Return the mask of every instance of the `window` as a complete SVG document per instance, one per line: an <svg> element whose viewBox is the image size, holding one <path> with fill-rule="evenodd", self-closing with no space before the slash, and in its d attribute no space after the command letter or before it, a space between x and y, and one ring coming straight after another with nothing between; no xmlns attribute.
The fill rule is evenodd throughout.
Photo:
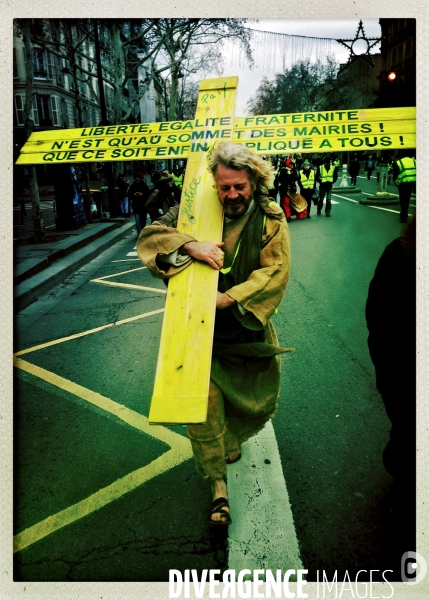
<svg viewBox="0 0 429 600"><path fill-rule="evenodd" d="M111 108L113 104L113 89L109 86L105 84L104 85L104 89L106 105L107 108Z"/></svg>
<svg viewBox="0 0 429 600"><path fill-rule="evenodd" d="M50 110L50 96L46 95L36 95L36 102L39 119L41 125L46 126L53 125L52 117Z"/></svg>
<svg viewBox="0 0 429 600"><path fill-rule="evenodd" d="M19 94L15 94L15 107L17 124L22 126L23 124L24 126L24 99L23 95Z"/></svg>
<svg viewBox="0 0 429 600"><path fill-rule="evenodd" d="M87 88L86 83L82 82L79 82L79 91L80 95L84 98L86 98L86 90Z"/></svg>
<svg viewBox="0 0 429 600"><path fill-rule="evenodd" d="M33 122L35 126L39 126L40 122L39 121L39 117L37 105L37 99L35 95L33 97Z"/></svg>
<svg viewBox="0 0 429 600"><path fill-rule="evenodd" d="M60 99L58 96L52 95L51 98L52 120L52 124L55 126L62 126L62 115Z"/></svg>
<svg viewBox="0 0 429 600"><path fill-rule="evenodd" d="M74 84L72 70L70 62L66 59L64 59L64 67L67 71L67 75L68 89L71 91L75 90L74 89Z"/></svg>
<svg viewBox="0 0 429 600"><path fill-rule="evenodd" d="M47 64L47 75L48 79L52 79L54 78L55 60L55 56L48 52L46 52Z"/></svg>
<svg viewBox="0 0 429 600"><path fill-rule="evenodd" d="M15 94L15 108L17 125L21 126L25 125L24 118L24 110L25 96L22 94ZM37 110L36 99L33 95L33 102L32 119L35 126L39 126L38 112Z"/></svg>
<svg viewBox="0 0 429 600"><path fill-rule="evenodd" d="M34 78L41 79L53 79L54 65L54 56L48 52L40 48L33 48L33 55ZM26 53L24 47L23 51L24 53L24 60L26 65Z"/></svg>
<svg viewBox="0 0 429 600"><path fill-rule="evenodd" d="M56 72L57 84L63 87L65 87L65 77L63 72L64 64L64 59L57 57L55 57L56 61Z"/></svg>
<svg viewBox="0 0 429 600"><path fill-rule="evenodd" d="M19 77L18 66L17 61L16 48L13 48L13 77L15 78Z"/></svg>
<svg viewBox="0 0 429 600"><path fill-rule="evenodd" d="M34 69L34 78L47 78L47 64L46 60L45 53L42 49L38 48L34 48L34 55L33 59Z"/></svg>
<svg viewBox="0 0 429 600"><path fill-rule="evenodd" d="M73 102L66 99L65 104L67 117L68 127L73 128L75 127L75 108Z"/></svg>

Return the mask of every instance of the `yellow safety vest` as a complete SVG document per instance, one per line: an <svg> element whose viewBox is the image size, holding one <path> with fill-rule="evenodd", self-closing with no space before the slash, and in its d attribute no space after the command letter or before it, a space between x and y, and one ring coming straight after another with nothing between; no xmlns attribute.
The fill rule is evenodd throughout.
<svg viewBox="0 0 429 600"><path fill-rule="evenodd" d="M328 172L323 164L320 167L320 173L321 183L330 182L332 183L334 178L335 166L333 165L332 164Z"/></svg>
<svg viewBox="0 0 429 600"><path fill-rule="evenodd" d="M300 171L301 176L300 181L303 188L306 189L313 188L315 183L315 177L314 170L310 169L310 174L308 178L304 175L305 171L303 170Z"/></svg>
<svg viewBox="0 0 429 600"><path fill-rule="evenodd" d="M399 168L399 172L398 177L395 181L395 184L398 185L405 182L416 182L416 163L415 158L405 157L397 161L397 164Z"/></svg>

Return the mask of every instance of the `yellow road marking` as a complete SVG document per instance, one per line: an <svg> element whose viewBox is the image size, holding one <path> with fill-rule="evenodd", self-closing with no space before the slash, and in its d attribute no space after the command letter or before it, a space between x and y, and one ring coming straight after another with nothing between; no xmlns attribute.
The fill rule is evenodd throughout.
<svg viewBox="0 0 429 600"><path fill-rule="evenodd" d="M188 439L161 426L151 426L146 417L104 396L22 359L15 358L14 362L15 366L100 408L114 415L131 426L169 445L171 449L147 465L134 471L83 500L49 517L18 534L14 538L14 552L19 551L63 527L72 523L112 502L156 476L176 466L182 462L192 457L192 450Z"/></svg>
<svg viewBox="0 0 429 600"><path fill-rule="evenodd" d="M20 358L14 358L14 365L19 368L54 385L59 388L71 393L114 415L129 425L171 446L186 438L162 426L158 426L150 425L148 420L145 416L130 409L100 394L62 377L45 369Z"/></svg>
<svg viewBox="0 0 429 600"><path fill-rule="evenodd" d="M49 517L19 533L14 538L14 552L20 551L50 534L88 515L140 486L147 481L192 457L192 450L188 439L161 426L150 425L146 417L106 397L18 357L41 349L102 331L111 327L131 322L164 312L164 308L145 313L42 344L14 353L14 365L19 368L102 409L114 415L129 425L170 446L169 450L149 464L134 471L83 500ZM113 282L106 279L147 268L143 266L138 268L102 277L91 281L108 285L153 291L157 293L166 293L166 290Z"/></svg>
<svg viewBox="0 0 429 600"><path fill-rule="evenodd" d="M152 311L111 323L89 330L69 336L61 338L26 349L19 351L14 354L14 357L20 356L29 353L51 346L75 339L101 331L108 328L120 325L144 318L163 312L166 309L163 308Z"/></svg>
<svg viewBox="0 0 429 600"><path fill-rule="evenodd" d="M13 551L17 552L29 546L50 534L96 511L140 486L161 473L165 472L186 460L192 457L192 451L189 443L188 453L180 452L175 449L171 449L148 465L129 474L78 503L49 517L13 537Z"/></svg>
<svg viewBox="0 0 429 600"><path fill-rule="evenodd" d="M128 284L117 282L106 281L101 279L94 279L90 282L96 283L113 286L114 287L120 287L132 289L136 289L156 292L159 293L166 294L168 290L163 290L163 289L137 285L133 284Z"/></svg>

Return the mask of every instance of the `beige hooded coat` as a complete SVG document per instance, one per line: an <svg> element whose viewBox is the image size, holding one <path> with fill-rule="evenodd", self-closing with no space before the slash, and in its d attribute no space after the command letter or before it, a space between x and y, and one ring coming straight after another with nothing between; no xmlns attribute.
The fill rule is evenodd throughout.
<svg viewBox="0 0 429 600"><path fill-rule="evenodd" d="M213 354L209 394L208 417L205 424L188 426L188 430L198 470L203 477L213 480L223 478L226 474L225 456L240 451L241 443L257 433L274 414L277 406L280 380L280 359L278 355L286 349L277 348L279 354L267 359L236 355L225 357ZM290 273L290 242L288 228L282 211L278 204L263 196L255 199L266 215L264 230L261 239L260 268L253 271L246 281L230 288L226 291L236 302L232 309L234 317L248 330L263 333L263 341L273 347L278 346L276 333L270 319L283 298ZM167 279L186 267L189 263L177 267L164 262L166 257L194 238L179 232L176 228L179 206L173 208L160 219L142 230L137 243L139 257L155 278ZM231 266L240 237L248 218L248 214L233 220L225 220L223 236L225 256L225 267Z"/></svg>

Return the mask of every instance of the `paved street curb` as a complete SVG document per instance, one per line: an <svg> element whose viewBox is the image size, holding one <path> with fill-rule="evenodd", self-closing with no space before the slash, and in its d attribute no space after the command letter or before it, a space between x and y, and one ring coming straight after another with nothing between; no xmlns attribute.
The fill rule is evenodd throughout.
<svg viewBox="0 0 429 600"><path fill-rule="evenodd" d="M55 261L72 253L121 226L118 222L101 223L94 229L89 229L76 235L73 235L59 242L55 243L52 247L52 251L49 255L44 257L28 258L16 264L14 271L14 285L18 285L25 280L51 265ZM39 245L43 249L43 243Z"/></svg>
<svg viewBox="0 0 429 600"><path fill-rule="evenodd" d="M391 195L384 197L379 197L375 196L364 198L359 200L359 203L365 205L379 205L379 206L399 204L399 198Z"/></svg>
<svg viewBox="0 0 429 600"><path fill-rule="evenodd" d="M85 264L89 262L105 250L124 237L130 234L133 228L135 228L135 223L131 222L115 228L101 237L73 252L52 265L15 286L14 293L14 302L15 312L22 310L37 299L41 295L62 281L69 275Z"/></svg>
<svg viewBox="0 0 429 600"><path fill-rule="evenodd" d="M355 193L361 193L361 188L355 187L356 186L343 187L337 186L339 187L333 187L332 190L334 192L346 192L354 194Z"/></svg>

